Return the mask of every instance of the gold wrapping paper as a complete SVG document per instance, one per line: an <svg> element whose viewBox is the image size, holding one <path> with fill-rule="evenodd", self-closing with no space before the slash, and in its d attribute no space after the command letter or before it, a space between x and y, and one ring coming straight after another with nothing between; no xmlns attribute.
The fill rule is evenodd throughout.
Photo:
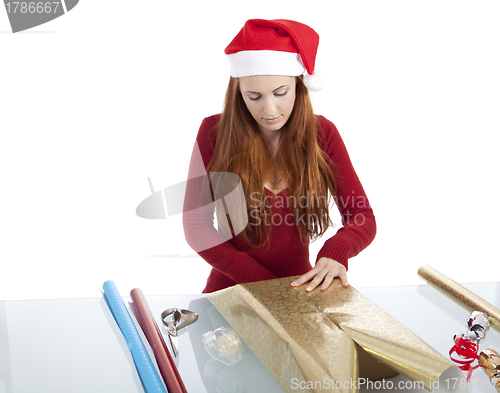
<svg viewBox="0 0 500 393"><path fill-rule="evenodd" d="M495 351L491 349L485 349L480 354L480 363L484 366L483 370L487 375L496 388L497 392L500 392L500 355Z"/></svg>
<svg viewBox="0 0 500 393"><path fill-rule="evenodd" d="M445 275L428 265L424 265L418 269L418 275L423 279L431 286L438 290L469 311L481 311L487 314L490 322L496 329L500 331L500 310L480 297L475 294L454 281Z"/></svg>
<svg viewBox="0 0 500 393"><path fill-rule="evenodd" d="M289 285L297 276L237 285L206 296L238 333L249 347L279 383L286 392L330 392L355 393L359 389L357 343L376 360L389 366L394 370L415 381L420 381L429 391L440 375L454 365L397 321L350 286L343 288L339 279L335 279L328 289L322 292L318 288L308 293L304 290L308 284L295 288ZM310 389L298 389L299 381L313 381L315 385Z"/></svg>

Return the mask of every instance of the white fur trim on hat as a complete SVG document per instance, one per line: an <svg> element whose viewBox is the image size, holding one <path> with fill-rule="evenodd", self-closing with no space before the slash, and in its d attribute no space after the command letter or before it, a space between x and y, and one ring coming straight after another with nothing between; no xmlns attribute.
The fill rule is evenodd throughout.
<svg viewBox="0 0 500 393"><path fill-rule="evenodd" d="M325 85L326 83L326 76L323 72L317 71L316 71L311 75L307 74L305 75L303 80L304 84L309 90L314 91L318 91L322 89Z"/></svg>
<svg viewBox="0 0 500 393"><path fill-rule="evenodd" d="M251 50L249 51L242 51L232 54L227 55L230 65L230 75L235 78L248 76L263 75L274 75L295 76L302 75L305 70L298 53L293 53L280 51L264 50Z"/></svg>

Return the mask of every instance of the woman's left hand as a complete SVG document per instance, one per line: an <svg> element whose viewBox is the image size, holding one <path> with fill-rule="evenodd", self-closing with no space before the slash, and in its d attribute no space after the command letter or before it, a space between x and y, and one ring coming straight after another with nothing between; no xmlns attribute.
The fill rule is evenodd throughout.
<svg viewBox="0 0 500 393"><path fill-rule="evenodd" d="M322 257L317 262L314 268L290 284L293 286L298 286L312 279L311 283L307 286L306 290L310 291L312 290L322 283L321 290L326 290L335 277L339 277L344 287L348 286L345 266L338 262L330 258Z"/></svg>

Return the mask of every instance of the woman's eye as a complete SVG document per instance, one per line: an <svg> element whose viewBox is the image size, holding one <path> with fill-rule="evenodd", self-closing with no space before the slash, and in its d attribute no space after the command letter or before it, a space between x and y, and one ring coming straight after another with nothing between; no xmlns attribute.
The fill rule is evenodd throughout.
<svg viewBox="0 0 500 393"><path fill-rule="evenodd" d="M254 97L249 96L248 98L253 101L258 101L256 100L260 99L260 96Z"/></svg>
<svg viewBox="0 0 500 393"><path fill-rule="evenodd" d="M283 91L285 92L276 92L275 95L281 97L281 96L285 96L287 94L288 90Z"/></svg>

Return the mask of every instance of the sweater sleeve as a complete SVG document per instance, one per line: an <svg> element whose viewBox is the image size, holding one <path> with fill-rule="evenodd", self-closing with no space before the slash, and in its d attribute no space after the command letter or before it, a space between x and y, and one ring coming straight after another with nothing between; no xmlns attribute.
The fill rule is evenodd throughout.
<svg viewBox="0 0 500 393"><path fill-rule="evenodd" d="M214 115L203 120L199 130L191 159L184 201L183 222L185 236L188 243L199 255L213 267L237 283L241 283L273 279L277 277L251 257L245 252L239 250L228 241L231 235L227 236L223 231L219 231L214 228L214 212L216 207L221 205L212 200L211 192L208 198L199 197L208 193L203 188L204 182L198 179L206 178L206 169L213 155L217 134L217 125L220 115Z"/></svg>
<svg viewBox="0 0 500 393"><path fill-rule="evenodd" d="M341 215L343 227L338 230L334 236L327 240L318 254L316 262L322 257L332 258L348 268L348 259L355 256L372 242L376 233L376 224L373 212L363 188L353 167L342 139L334 124L322 116L318 116L319 124L318 142L331 161L330 165L333 171L337 184L337 194L334 199Z"/></svg>

